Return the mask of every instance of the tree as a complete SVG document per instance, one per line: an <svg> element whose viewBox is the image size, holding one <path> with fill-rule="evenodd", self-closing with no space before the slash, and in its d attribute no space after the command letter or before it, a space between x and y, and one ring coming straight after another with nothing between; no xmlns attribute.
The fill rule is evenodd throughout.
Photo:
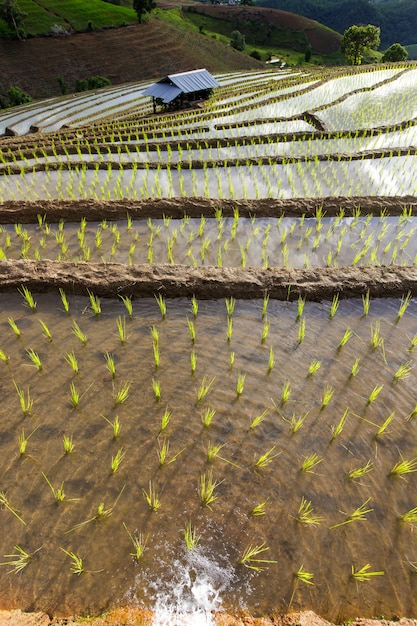
<svg viewBox="0 0 417 626"><path fill-rule="evenodd" d="M133 0L133 8L137 15L139 24L142 23L144 13L150 13L152 9L156 7L156 3L151 0Z"/></svg>
<svg viewBox="0 0 417 626"><path fill-rule="evenodd" d="M0 18L4 20L9 28L15 32L18 39L25 39L25 34L21 27L22 22L27 15L19 6L16 0L0 0Z"/></svg>
<svg viewBox="0 0 417 626"><path fill-rule="evenodd" d="M408 52L405 47L398 43L394 43L387 49L383 55L382 62L392 62L405 61L408 57Z"/></svg>
<svg viewBox="0 0 417 626"><path fill-rule="evenodd" d="M371 49L377 49L380 44L380 28L370 24L366 26L353 25L346 29L342 37L341 46L341 51L352 65L360 65L363 56L366 50Z"/></svg>
<svg viewBox="0 0 417 626"><path fill-rule="evenodd" d="M245 49L246 44L245 40L245 36L239 31L238 30L234 30L231 34L231 39L232 37L230 44L233 48L237 50L242 51Z"/></svg>

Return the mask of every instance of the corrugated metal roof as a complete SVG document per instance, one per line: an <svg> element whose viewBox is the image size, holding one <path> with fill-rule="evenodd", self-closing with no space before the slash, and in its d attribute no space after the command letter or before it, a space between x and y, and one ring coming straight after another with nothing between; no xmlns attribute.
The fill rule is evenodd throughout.
<svg viewBox="0 0 417 626"><path fill-rule="evenodd" d="M149 95L157 98L161 98L164 103L169 103L181 93L192 93L220 86L219 84L209 72L205 69L200 69L169 75L153 85L144 91L142 95Z"/></svg>

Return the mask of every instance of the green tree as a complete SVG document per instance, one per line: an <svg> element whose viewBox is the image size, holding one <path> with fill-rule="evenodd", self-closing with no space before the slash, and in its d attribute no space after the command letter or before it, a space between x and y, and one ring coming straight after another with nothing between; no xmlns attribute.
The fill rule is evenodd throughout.
<svg viewBox="0 0 417 626"><path fill-rule="evenodd" d="M0 18L4 20L9 28L14 31L18 39L25 39L25 34L21 27L22 22L27 15L20 7L17 2L17 0L0 0Z"/></svg>
<svg viewBox="0 0 417 626"><path fill-rule="evenodd" d="M382 62L392 62L405 61L408 57L408 52L405 47L398 43L394 43L387 49L383 55Z"/></svg>
<svg viewBox="0 0 417 626"><path fill-rule="evenodd" d="M242 51L245 49L246 44L245 40L245 36L239 31L238 30L234 30L231 34L231 40L230 44L233 48L237 50Z"/></svg>
<svg viewBox="0 0 417 626"><path fill-rule="evenodd" d="M366 26L353 25L346 29L342 37L341 46L341 51L352 65L360 65L365 51L369 49L377 49L380 44L380 28L370 24Z"/></svg>
<svg viewBox="0 0 417 626"><path fill-rule="evenodd" d="M137 15L139 24L143 22L143 17L146 12L149 14L156 5L156 3L151 0L133 0L133 8Z"/></svg>

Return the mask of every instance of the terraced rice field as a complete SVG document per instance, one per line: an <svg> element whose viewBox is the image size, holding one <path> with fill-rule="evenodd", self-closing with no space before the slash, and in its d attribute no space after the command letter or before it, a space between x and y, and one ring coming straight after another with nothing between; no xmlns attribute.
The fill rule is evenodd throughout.
<svg viewBox="0 0 417 626"><path fill-rule="evenodd" d="M270 615L307 607L334 621L360 616L416 615L417 546L414 538L417 513L415 496L417 406L414 352L417 348L416 304L416 65L329 70L219 75L220 88L203 108L151 116L142 85L114 90L67 101L33 106L0 121L1 128L23 133L36 126L47 132L1 139L0 320L1 422L0 491L0 605L60 614L93 613L128 604L153 608L168 597L192 612L204 609L198 590L211 587L210 608Z"/></svg>

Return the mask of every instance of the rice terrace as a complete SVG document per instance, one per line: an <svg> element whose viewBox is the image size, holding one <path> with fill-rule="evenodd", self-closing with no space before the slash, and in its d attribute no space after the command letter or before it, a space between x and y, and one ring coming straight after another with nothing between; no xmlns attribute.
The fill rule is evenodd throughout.
<svg viewBox="0 0 417 626"><path fill-rule="evenodd" d="M417 446L416 352L417 348L417 165L417 64L410 63L349 68L293 68L214 74L220 86L202 107L153 114L150 98L142 95L151 81L108 88L78 96L29 104L1 113L0 342L1 431L0 458L0 608L45 611L51 615L93 615L127 605L154 609L160 624L171 624L163 609L200 612L210 624L212 610L268 617L307 608L334 622L363 617L417 616Z"/></svg>

